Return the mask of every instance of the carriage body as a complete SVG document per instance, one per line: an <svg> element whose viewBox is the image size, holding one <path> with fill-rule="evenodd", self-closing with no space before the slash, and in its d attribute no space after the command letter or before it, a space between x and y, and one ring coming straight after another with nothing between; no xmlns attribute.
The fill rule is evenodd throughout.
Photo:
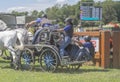
<svg viewBox="0 0 120 82"><path fill-rule="evenodd" d="M63 38L64 40L64 35L63 33L55 32L53 31L53 27L52 29L50 28L43 28L41 32L39 33L38 40L38 44L28 44L24 45L24 51L23 49L22 54L20 58L21 58L21 65L22 63L22 59L25 62L24 65L27 65L27 68L29 64L31 70L34 65L35 65L35 62L37 59L40 66L40 68L44 71L50 71L54 72L59 66L64 67L71 68L75 70L79 69L79 68L82 64L82 63L86 62L89 54L89 51L83 47L80 48L80 47L73 43L68 46L65 50L66 50L67 54L66 54L68 57L64 59L62 59L59 53L59 45L62 43L60 43Z"/></svg>

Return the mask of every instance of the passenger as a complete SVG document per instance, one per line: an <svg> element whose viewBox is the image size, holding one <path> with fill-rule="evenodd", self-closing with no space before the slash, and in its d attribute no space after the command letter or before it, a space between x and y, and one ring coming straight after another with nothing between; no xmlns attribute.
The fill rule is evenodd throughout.
<svg viewBox="0 0 120 82"><path fill-rule="evenodd" d="M87 53L89 58L87 59L90 60L91 60L95 53L95 50L93 45L91 41L91 37L90 36L86 36L84 37L85 43L83 43L77 40L73 40L79 44L79 46L83 46L84 48L82 49L87 49L88 53ZM82 50L83 51L84 51L85 54L86 52L87 51Z"/></svg>
<svg viewBox="0 0 120 82"><path fill-rule="evenodd" d="M28 23L27 23L26 27L27 25L28 27L34 24L38 25L39 28L35 33L33 37L32 45L33 44L35 44L37 39L40 32L42 31L43 27L48 27L52 25L49 19L48 19L46 14L44 14L43 13L42 18L38 18L35 20Z"/></svg>
<svg viewBox="0 0 120 82"><path fill-rule="evenodd" d="M56 31L59 32L65 32L65 38L63 42L60 46L60 54L61 58L65 58L67 56L63 56L65 55L65 49L71 42L71 41L73 34L73 26L72 19L70 18L66 18L65 20L66 26L65 27L61 29L57 29Z"/></svg>

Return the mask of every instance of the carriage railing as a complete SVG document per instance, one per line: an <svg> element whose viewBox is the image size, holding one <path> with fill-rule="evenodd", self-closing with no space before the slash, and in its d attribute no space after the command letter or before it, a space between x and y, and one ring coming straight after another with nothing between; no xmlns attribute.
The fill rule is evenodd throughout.
<svg viewBox="0 0 120 82"><path fill-rule="evenodd" d="M38 40L40 40L39 44L50 44L51 40L54 39L52 40L56 43L60 37L60 33L58 32L53 31L58 28L57 27L51 26L49 27L44 27L41 32L40 34L39 32L39 36Z"/></svg>

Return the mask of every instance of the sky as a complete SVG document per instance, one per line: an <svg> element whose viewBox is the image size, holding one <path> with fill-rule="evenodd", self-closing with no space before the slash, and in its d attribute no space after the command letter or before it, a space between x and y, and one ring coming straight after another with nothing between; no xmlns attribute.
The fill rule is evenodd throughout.
<svg viewBox="0 0 120 82"><path fill-rule="evenodd" d="M19 11L23 12L21 11L27 11L38 10L39 11L44 10L49 7L51 7L56 4L66 4L64 3L71 4L75 4L79 1L81 0L0 0L0 12L10 12L14 10ZM94 0L97 1L104 1L102 0Z"/></svg>

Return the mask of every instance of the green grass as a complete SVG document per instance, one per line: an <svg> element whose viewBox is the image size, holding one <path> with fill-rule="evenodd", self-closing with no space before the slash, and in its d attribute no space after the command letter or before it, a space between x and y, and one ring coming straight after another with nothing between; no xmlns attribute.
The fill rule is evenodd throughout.
<svg viewBox="0 0 120 82"><path fill-rule="evenodd" d="M120 82L120 69L104 69L92 66L83 66L77 71L73 71L75 72L71 71L71 72L64 69L62 70L60 70L55 73L42 72L41 70L27 71L17 70L13 70L15 69L10 68L9 61L3 60L4 59L0 59L0 82Z"/></svg>

